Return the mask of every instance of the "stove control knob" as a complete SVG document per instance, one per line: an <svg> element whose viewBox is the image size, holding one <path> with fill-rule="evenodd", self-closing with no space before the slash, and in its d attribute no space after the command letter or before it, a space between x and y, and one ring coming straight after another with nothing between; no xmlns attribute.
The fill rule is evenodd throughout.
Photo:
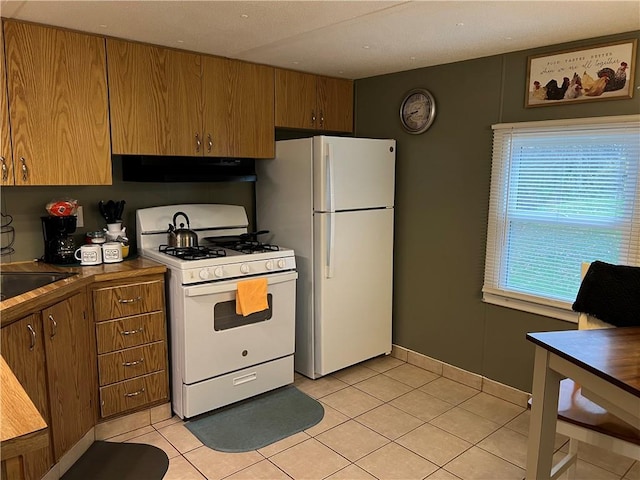
<svg viewBox="0 0 640 480"><path fill-rule="evenodd" d="M265 265L266 270L272 270L274 266L272 260L268 260Z"/></svg>
<svg viewBox="0 0 640 480"><path fill-rule="evenodd" d="M219 278L223 277L224 273L223 268L221 267L216 267L214 271L214 275Z"/></svg>
<svg viewBox="0 0 640 480"><path fill-rule="evenodd" d="M248 265L246 264L242 264L240 267L240 269L241 273L245 274L249 273L250 269Z"/></svg>
<svg viewBox="0 0 640 480"><path fill-rule="evenodd" d="M285 268L286 264L286 263L285 259L279 259L277 263L277 266L280 268Z"/></svg>
<svg viewBox="0 0 640 480"><path fill-rule="evenodd" d="M208 279L209 275L209 273L208 269L205 268L199 271L199 277L203 280L204 280Z"/></svg>

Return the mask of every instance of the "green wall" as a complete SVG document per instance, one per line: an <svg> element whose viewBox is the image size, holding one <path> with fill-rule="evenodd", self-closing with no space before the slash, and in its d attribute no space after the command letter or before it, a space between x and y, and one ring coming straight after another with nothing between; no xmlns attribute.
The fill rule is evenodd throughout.
<svg viewBox="0 0 640 480"><path fill-rule="evenodd" d="M575 324L483 303L481 290L483 281L491 163L492 135L491 125L496 123L640 113L640 75L636 75L634 90L635 97L631 99L524 109L528 56L624 39L640 38L640 31L625 34L476 59L363 79L356 82L355 111L356 136L393 138L397 140L394 300L393 342L399 345L525 391L531 391L533 347L525 338L526 332L568 329L575 328ZM415 87L426 87L435 97L437 108L436 121L423 135L408 135L400 128L399 107L404 93Z"/></svg>

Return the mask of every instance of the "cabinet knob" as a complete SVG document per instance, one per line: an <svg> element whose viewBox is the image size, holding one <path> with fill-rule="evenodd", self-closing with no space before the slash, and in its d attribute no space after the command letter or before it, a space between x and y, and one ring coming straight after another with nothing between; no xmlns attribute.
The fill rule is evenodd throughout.
<svg viewBox="0 0 640 480"><path fill-rule="evenodd" d="M311 125L314 126L315 126L316 118L315 112L312 109L311 116Z"/></svg>
<svg viewBox="0 0 640 480"><path fill-rule="evenodd" d="M320 113L320 128L323 128L324 126L324 116L322 110Z"/></svg>
<svg viewBox="0 0 640 480"><path fill-rule="evenodd" d="M208 134L208 143L207 141L208 147L208 153L211 153L212 151L213 143L211 134Z"/></svg>
<svg viewBox="0 0 640 480"><path fill-rule="evenodd" d="M198 154L200 152L201 142L198 132L197 134L196 132L195 137L195 141L196 147L195 149Z"/></svg>
<svg viewBox="0 0 640 480"><path fill-rule="evenodd" d="M26 165L26 160L24 157L20 157L20 160L22 164L21 166L22 172L22 178L26 183L28 176L28 169Z"/></svg>

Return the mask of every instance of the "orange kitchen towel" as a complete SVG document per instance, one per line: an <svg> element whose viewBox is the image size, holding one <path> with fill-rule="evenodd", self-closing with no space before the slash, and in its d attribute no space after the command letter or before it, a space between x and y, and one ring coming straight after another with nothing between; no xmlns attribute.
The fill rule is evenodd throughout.
<svg viewBox="0 0 640 480"><path fill-rule="evenodd" d="M241 281L237 282L236 305L236 314L246 316L250 314L268 309L267 292L267 278L258 278L249 280Z"/></svg>

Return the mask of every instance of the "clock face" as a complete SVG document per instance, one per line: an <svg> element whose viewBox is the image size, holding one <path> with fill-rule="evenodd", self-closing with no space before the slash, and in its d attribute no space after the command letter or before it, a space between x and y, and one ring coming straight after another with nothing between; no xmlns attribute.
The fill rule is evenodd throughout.
<svg viewBox="0 0 640 480"><path fill-rule="evenodd" d="M434 120L435 114L435 103L432 95L427 90L421 89L416 89L407 93L401 105L400 112L400 117L402 125L407 132L413 134L418 134L427 130Z"/></svg>

